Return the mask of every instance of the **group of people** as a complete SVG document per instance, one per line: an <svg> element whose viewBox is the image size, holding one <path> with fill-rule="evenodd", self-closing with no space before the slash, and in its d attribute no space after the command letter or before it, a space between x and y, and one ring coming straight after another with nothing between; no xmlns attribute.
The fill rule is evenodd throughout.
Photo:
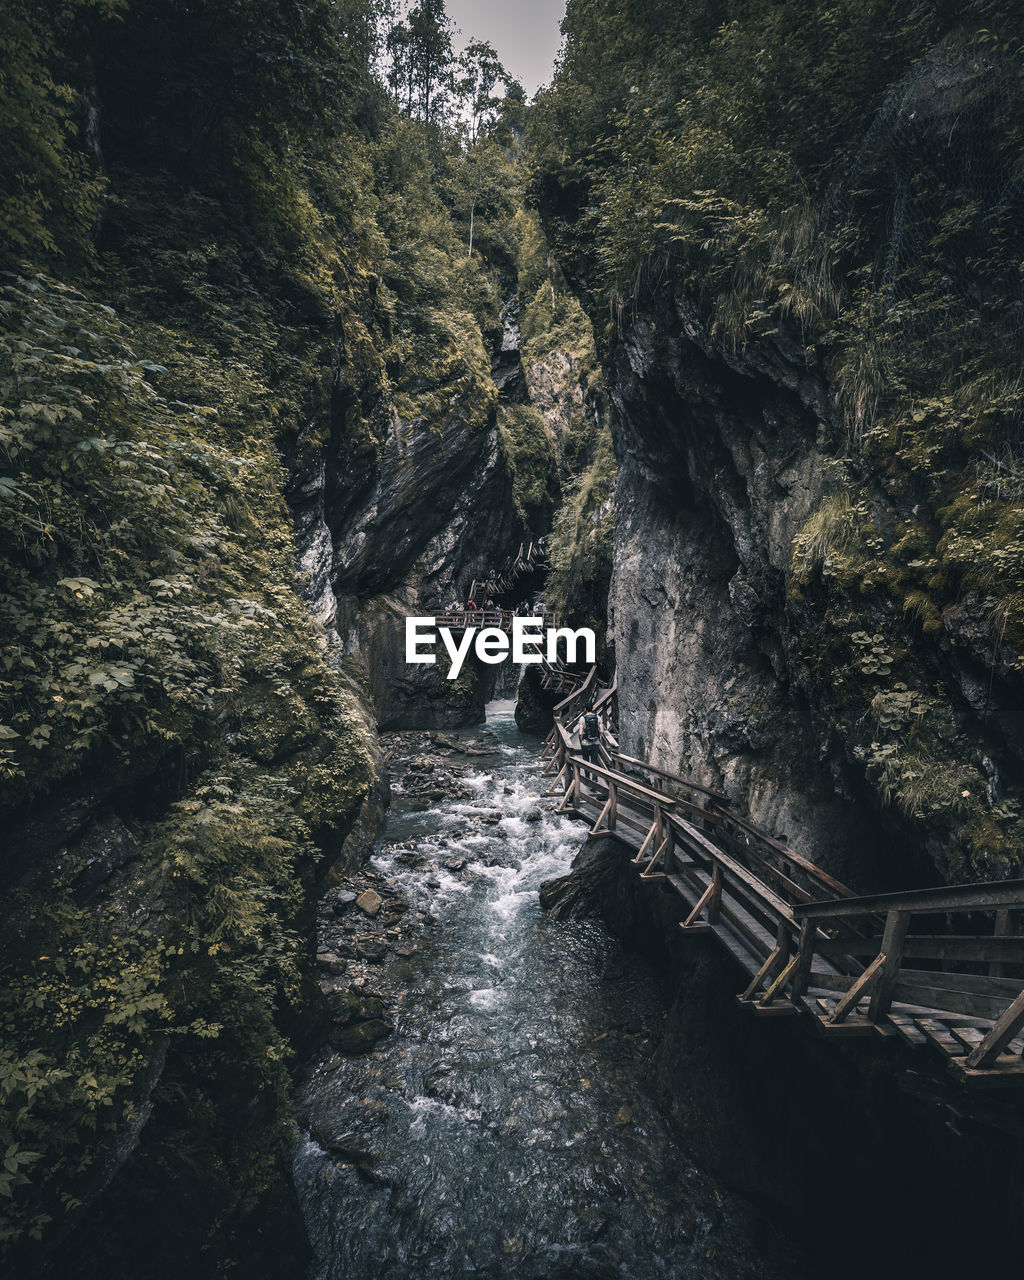
<svg viewBox="0 0 1024 1280"><path fill-rule="evenodd" d="M481 607L473 598L463 604L456 600L452 600L445 605L445 612L450 615L464 612L489 611L498 611L503 617L543 617L545 612L543 604L531 605L528 601L524 601L510 608L499 606L493 597L489 596Z"/></svg>

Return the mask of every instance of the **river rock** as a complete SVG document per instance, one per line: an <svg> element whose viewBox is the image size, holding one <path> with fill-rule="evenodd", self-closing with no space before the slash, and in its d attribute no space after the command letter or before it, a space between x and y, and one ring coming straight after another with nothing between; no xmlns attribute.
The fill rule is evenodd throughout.
<svg viewBox="0 0 1024 1280"><path fill-rule="evenodd" d="M617 1126L623 1126L632 1122L633 1116L633 1108L627 1104L623 1104L619 1109L615 1117L614 1124Z"/></svg>
<svg viewBox="0 0 1024 1280"><path fill-rule="evenodd" d="M463 743L445 734L434 734L432 740L434 744L468 756L475 756L491 754L492 749L478 743Z"/></svg>
<svg viewBox="0 0 1024 1280"><path fill-rule="evenodd" d="M541 822L543 818L543 813L539 808L535 807L523 815L523 821L531 824Z"/></svg>
<svg viewBox="0 0 1024 1280"><path fill-rule="evenodd" d="M373 940L357 941L356 948L359 957L372 963L380 963L386 956L388 949L387 944L381 941Z"/></svg>
<svg viewBox="0 0 1024 1280"><path fill-rule="evenodd" d="M383 899L374 889L367 889L360 894L355 899L356 905L366 914L372 917L377 915L383 904Z"/></svg>
<svg viewBox="0 0 1024 1280"><path fill-rule="evenodd" d="M331 951L318 953L317 958L317 966L330 974L341 974L345 972L347 968L347 962L335 952Z"/></svg>
<svg viewBox="0 0 1024 1280"><path fill-rule="evenodd" d="M336 915L340 915L344 914L348 907L357 900L357 895L353 892L339 890L331 895L330 904L331 908Z"/></svg>
<svg viewBox="0 0 1024 1280"><path fill-rule="evenodd" d="M333 1047L341 1052L353 1054L368 1052L380 1041L392 1034L393 1028L390 1023L380 1019L350 1024L334 1030L329 1038Z"/></svg>

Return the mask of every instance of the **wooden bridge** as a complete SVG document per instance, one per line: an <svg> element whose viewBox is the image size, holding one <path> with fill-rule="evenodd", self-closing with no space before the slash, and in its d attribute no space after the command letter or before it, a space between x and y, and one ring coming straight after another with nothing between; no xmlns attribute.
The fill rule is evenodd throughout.
<svg viewBox="0 0 1024 1280"><path fill-rule="evenodd" d="M937 1050L960 1081L971 1086L1024 1085L1024 942L1015 927L1024 903L1024 879L860 896L736 811L719 792L620 753L615 731L616 689L599 684L596 667L584 674L545 665L543 684L568 693L555 708L555 725L545 744L546 773L555 775L547 794L563 793L559 809L591 822L591 834L612 833L636 852L632 862L641 878L679 896L683 934L712 934L738 962L748 980L738 1002L757 1016L808 1016L826 1036L896 1037L913 1047ZM598 714L602 731L598 764L584 761L576 725L589 706Z"/></svg>

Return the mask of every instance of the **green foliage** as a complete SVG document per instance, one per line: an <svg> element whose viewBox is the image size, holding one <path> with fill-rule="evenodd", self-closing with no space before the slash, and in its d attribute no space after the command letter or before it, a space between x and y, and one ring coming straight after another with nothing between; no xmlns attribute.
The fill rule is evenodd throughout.
<svg viewBox="0 0 1024 1280"><path fill-rule="evenodd" d="M532 529L545 527L557 503L559 494L557 458L553 441L540 414L529 405L500 406L498 413L499 434L506 453L507 464L513 478L513 494L516 510L526 527Z"/></svg>
<svg viewBox="0 0 1024 1280"><path fill-rule="evenodd" d="M615 518L614 494L617 471L609 428L604 426L598 437L592 462L565 494L557 513L548 546L551 567L546 590L547 599L558 613L560 621L593 628L602 651L606 643L607 621L607 599L612 567Z"/></svg>
<svg viewBox="0 0 1024 1280"><path fill-rule="evenodd" d="M76 146L78 117L87 107L84 92L69 82L68 47L92 19L114 19L124 7L125 0L6 0L0 27L0 117L4 122L4 145L0 153L0 257L36 259L45 254L80 256L88 251L88 239L99 211L104 184L94 156Z"/></svg>
<svg viewBox="0 0 1024 1280"><path fill-rule="evenodd" d="M724 354L756 343L767 360L806 361L823 372L837 409L818 442L829 458L827 493L793 539L789 589L797 650L818 690L830 689L831 721L882 797L950 850L950 864L985 875L1014 857L1015 819L990 809L980 769L991 735L987 714L956 696L954 721L939 730L933 708L951 696L940 682L947 662L933 640L942 634L988 673L989 692L1004 707L1016 700L1024 641L1024 490L1018 483L1022 390L1014 369L1021 355L1020 266L1022 255L1020 10L999 0L855 5L707 1L696 5L568 0L564 56L553 89L540 100L530 126L540 159L537 189L559 259L614 321L604 336L609 356L631 315L663 291L686 300L707 342Z"/></svg>
<svg viewBox="0 0 1024 1280"><path fill-rule="evenodd" d="M216 365L167 331L131 330L110 309L47 277L13 279L3 290L4 333L0 345L0 452L6 474L0 514L3 537L3 748L6 812L98 766L125 777L161 769L174 752L214 763L160 823L137 830L147 910L122 919L120 905L83 908L73 898L77 867L63 864L47 888L19 892L4 961L5 1105L2 1138L11 1153L7 1242L36 1234L74 1208L108 1145L133 1115L161 1033L169 1031L194 1047L171 1049L171 1060L214 1054L207 1077L252 1063L285 1100L288 1048L278 1012L299 1000L299 940L291 931L320 849L358 804L370 781L370 756L351 701L323 660L315 628L292 586L294 549L272 444L253 412L265 393L251 367ZM165 366L135 354L157 340ZM254 1193L242 1177L238 1199Z"/></svg>

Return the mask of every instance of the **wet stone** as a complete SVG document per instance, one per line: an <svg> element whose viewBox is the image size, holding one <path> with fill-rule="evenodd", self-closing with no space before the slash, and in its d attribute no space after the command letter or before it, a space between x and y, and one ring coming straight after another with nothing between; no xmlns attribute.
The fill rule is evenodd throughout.
<svg viewBox="0 0 1024 1280"><path fill-rule="evenodd" d="M388 951L388 945L381 941L369 940L356 942L356 950L359 957L373 963L379 963L384 959Z"/></svg>
<svg viewBox="0 0 1024 1280"><path fill-rule="evenodd" d="M345 972L347 968L347 961L336 953L328 951L317 954L317 965L326 972L330 974L341 974Z"/></svg>
<svg viewBox="0 0 1024 1280"><path fill-rule="evenodd" d="M373 889L367 889L355 899L356 905L366 914L370 916L375 916L380 910L383 903L382 897Z"/></svg>
<svg viewBox="0 0 1024 1280"><path fill-rule="evenodd" d="M330 1041L333 1047L341 1052L355 1054L369 1052L382 1040L390 1036L393 1031L391 1024L382 1020L371 1020L364 1022L356 1023L336 1029L330 1036Z"/></svg>

